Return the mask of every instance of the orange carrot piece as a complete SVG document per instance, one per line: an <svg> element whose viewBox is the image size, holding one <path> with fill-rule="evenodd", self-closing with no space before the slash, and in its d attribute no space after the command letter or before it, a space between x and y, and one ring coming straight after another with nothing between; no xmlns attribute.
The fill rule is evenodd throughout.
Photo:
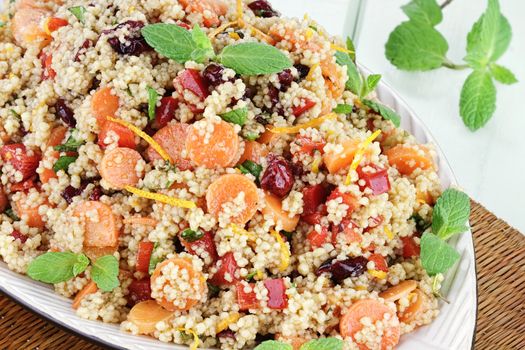
<svg viewBox="0 0 525 350"><path fill-rule="evenodd" d="M53 147L60 145L63 142L68 129L66 126L56 126L51 132L46 144L46 148ZM49 168L44 168L40 174L39 173L39 178L42 183L48 183L52 179L57 178L55 171ZM50 157L58 159L61 154L57 151L52 151Z"/></svg>
<svg viewBox="0 0 525 350"><path fill-rule="evenodd" d="M299 215L295 215L294 217L290 218L287 212L283 211L282 207L282 203L281 199L268 192L265 192L265 196L264 198L266 205L262 210L263 215L267 215L271 216L276 223L280 221L284 230L290 232L294 231L299 221L300 217Z"/></svg>
<svg viewBox="0 0 525 350"><path fill-rule="evenodd" d="M137 165L142 159L141 155L135 150L128 148L119 147L111 150L105 153L100 164L99 170L101 177L113 187L117 189L122 189L128 186L135 186L141 178L143 171L141 174L137 173Z"/></svg>
<svg viewBox="0 0 525 350"><path fill-rule="evenodd" d="M22 219L26 219L27 225L31 227L42 229L45 227L45 223L42 217L39 213L39 208L41 205L39 204L35 206L31 206L31 204L27 202L27 198L25 194L19 201L15 202L15 210L18 217ZM46 200L42 205L47 205L50 203Z"/></svg>
<svg viewBox="0 0 525 350"><path fill-rule="evenodd" d="M256 141L246 141L245 144L244 152L238 162L238 164L242 164L244 161L249 160L258 164L261 164L261 159L265 157L268 153L267 147L263 144Z"/></svg>
<svg viewBox="0 0 525 350"><path fill-rule="evenodd" d="M116 247L118 243L120 224L120 218L114 214L110 206L98 201L85 201L78 204L73 211L73 215L80 218L84 224L84 247L97 247L101 248L110 247Z"/></svg>
<svg viewBox="0 0 525 350"><path fill-rule="evenodd" d="M0 184L0 214L3 213L8 206L9 205L9 201L7 196L4 191L3 187Z"/></svg>
<svg viewBox="0 0 525 350"><path fill-rule="evenodd" d="M383 153L388 157L389 163L392 167L396 167L402 175L410 175L415 170L419 168L424 170L432 168L434 164L432 157L427 147L420 145L405 145L399 144Z"/></svg>
<svg viewBox="0 0 525 350"><path fill-rule="evenodd" d="M425 311L428 305L428 297L419 289L415 289L412 293L409 306L402 312L398 314L400 321L407 324L412 322L416 320L421 313Z"/></svg>
<svg viewBox="0 0 525 350"><path fill-rule="evenodd" d="M95 92L92 98L91 107L92 113L97 120L99 125L103 125L106 120L106 117L115 117L117 111L119 107L119 97L113 94L112 93L112 89L108 87L103 87Z"/></svg>
<svg viewBox="0 0 525 350"><path fill-rule="evenodd" d="M180 0L181 5L185 8L186 12L201 14L203 17L203 22L206 27L218 26L220 22L219 16L222 16L226 14L228 7L228 5L221 0L202 0L198 1L184 0Z"/></svg>
<svg viewBox="0 0 525 350"><path fill-rule="evenodd" d="M335 153L334 151L330 150L326 152L323 156L323 160L327 168L331 174L335 174L340 170L349 166L352 162L356 153L359 148L360 141L355 139L351 140L348 140L342 143L343 151L339 153Z"/></svg>
<svg viewBox="0 0 525 350"><path fill-rule="evenodd" d="M386 290L380 293L379 296L387 301L395 301L403 297L405 297L415 289L417 288L417 282L413 280L405 280L394 286L393 286Z"/></svg>
<svg viewBox="0 0 525 350"><path fill-rule="evenodd" d="M156 329L155 325L159 322L167 320L173 316L173 312L166 310L155 301L153 300L148 300L139 303L133 306L128 315L127 320L131 322L138 327L139 334L146 334L144 335L152 334Z"/></svg>
<svg viewBox="0 0 525 350"><path fill-rule="evenodd" d="M257 140L257 142L270 146L271 146L279 139L280 135L280 134L272 132L269 130L264 131Z"/></svg>
<svg viewBox="0 0 525 350"><path fill-rule="evenodd" d="M76 310L79 307L81 302L84 297L90 294L96 293L98 289L98 288L95 282L89 280L88 284L83 287L83 289L78 292L74 299L72 304L72 308Z"/></svg>
<svg viewBox="0 0 525 350"><path fill-rule="evenodd" d="M50 11L43 9L31 7L24 7L18 9L14 14L11 23L11 30L16 42L21 46L26 47L26 48L36 44L41 48L47 46L53 38L43 30L42 22L50 15Z"/></svg>
<svg viewBox="0 0 525 350"><path fill-rule="evenodd" d="M229 123L221 120L217 122L203 119L190 126L186 140L186 150L190 159L198 166L203 166L207 168L222 168L232 166L236 163L239 158L239 152L240 142L239 137L235 131L234 127ZM213 131L208 131L207 128L213 128Z"/></svg>
<svg viewBox="0 0 525 350"><path fill-rule="evenodd" d="M244 208L239 214L231 218L231 223L243 225L251 219L256 212L259 199L256 184L244 175L236 174L227 174L221 176L208 187L206 194L206 199L208 212L217 218L223 209L224 204L233 202L236 197L243 191L244 196Z"/></svg>
<svg viewBox="0 0 525 350"><path fill-rule="evenodd" d="M185 123L171 123L156 132L153 138L168 154L179 170L186 170L191 169L191 164L190 160L182 156L182 153L185 147L185 143L189 128L189 125ZM150 146L146 151L146 156L151 162L163 158Z"/></svg>
<svg viewBox="0 0 525 350"><path fill-rule="evenodd" d="M158 220L149 217L131 216L133 217L124 218L123 221L124 224L132 224L147 226L155 226L158 224Z"/></svg>
<svg viewBox="0 0 525 350"><path fill-rule="evenodd" d="M95 261L99 258L103 256L109 255L113 255L118 248L118 246L98 247L83 246L83 252L91 261Z"/></svg>

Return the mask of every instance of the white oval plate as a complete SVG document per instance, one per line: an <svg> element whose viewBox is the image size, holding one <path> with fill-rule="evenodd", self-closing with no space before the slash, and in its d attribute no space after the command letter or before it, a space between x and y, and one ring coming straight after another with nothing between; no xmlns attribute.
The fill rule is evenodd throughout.
<svg viewBox="0 0 525 350"><path fill-rule="evenodd" d="M477 292L474 249L471 235L468 231L451 242L461 254L461 261L449 272L442 292L450 304L442 302L440 315L431 325L423 327L414 332L404 336L396 350L435 350L439 349L456 350L464 350L472 347L476 322ZM0 262L0 290L27 308L54 323L92 341L117 349L143 349L188 350L185 346L163 343L150 337L136 336L120 331L118 326L99 322L85 320L76 316L71 307L71 301L54 293L52 287L37 282L9 270L4 262ZM398 112L402 118L402 127L410 132L422 143L431 143L435 145L438 155L437 163L443 188L457 185L456 179L448 162L427 128L415 114L391 87L381 81L376 90L380 100ZM369 70L362 68L366 74Z"/></svg>

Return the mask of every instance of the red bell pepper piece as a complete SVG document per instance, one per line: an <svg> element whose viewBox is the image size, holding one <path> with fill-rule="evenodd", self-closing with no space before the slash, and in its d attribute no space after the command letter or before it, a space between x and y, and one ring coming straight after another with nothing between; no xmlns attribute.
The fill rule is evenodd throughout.
<svg viewBox="0 0 525 350"><path fill-rule="evenodd" d="M400 238L403 243L403 257L405 258L418 257L420 254L420 246L415 242L413 237L400 237Z"/></svg>
<svg viewBox="0 0 525 350"><path fill-rule="evenodd" d="M138 248L137 257L136 270L140 272L147 273L148 273L149 269L149 265L152 253L154 248L154 243L152 242L148 242L144 241L139 243Z"/></svg>
<svg viewBox="0 0 525 350"><path fill-rule="evenodd" d="M203 259L208 255L213 263L218 260L218 255L216 250L216 246L214 241L214 237L211 232L205 232L203 236L199 239L190 243L182 238L180 240L182 244L189 253L200 257Z"/></svg>
<svg viewBox="0 0 525 350"><path fill-rule="evenodd" d="M301 152L306 154L313 155L316 150L322 154L324 153L323 149L326 144L325 140L318 141L314 141L310 138L305 136L297 136L296 140L297 144L301 146L300 151Z"/></svg>
<svg viewBox="0 0 525 350"><path fill-rule="evenodd" d="M329 193L325 186L321 184L317 184L317 185L305 187L302 192L303 194L303 215L309 215L319 211L319 206L324 203Z"/></svg>
<svg viewBox="0 0 525 350"><path fill-rule="evenodd" d="M208 85L201 75L199 71L194 69L186 69L176 78L177 84L183 89L188 90L195 94L203 102L209 94ZM180 94L183 95L183 91L179 91Z"/></svg>
<svg viewBox="0 0 525 350"><path fill-rule="evenodd" d="M4 162L8 162L12 165L14 169L22 173L23 179L21 180L25 180L35 175L41 158L40 152L35 150L31 151L27 149L25 145L21 143L17 144L12 144L3 146L0 150L0 155Z"/></svg>
<svg viewBox="0 0 525 350"><path fill-rule="evenodd" d="M283 278L277 279L268 279L264 281L264 285L268 291L268 299L267 306L272 309L276 309L281 310L287 308L288 304L288 301L286 293L286 288Z"/></svg>
<svg viewBox="0 0 525 350"><path fill-rule="evenodd" d="M386 259L380 254L372 254L368 259L369 261L373 261L375 264L375 270L384 271L384 272L388 272L388 267Z"/></svg>
<svg viewBox="0 0 525 350"><path fill-rule="evenodd" d="M217 263L217 272L210 278L210 283L217 286L224 285L232 285L239 279L235 276L238 269L238 266L235 260L234 256L232 252L227 252Z"/></svg>
<svg viewBox="0 0 525 350"><path fill-rule="evenodd" d="M135 141L135 134L129 129L124 126L112 121L107 120L103 124L100 132L98 136L98 144L103 150L109 145L104 142L106 138L110 132L115 133L118 137L118 146L128 148L135 149L137 145Z"/></svg>
<svg viewBox="0 0 525 350"><path fill-rule="evenodd" d="M310 243L311 247L317 248L321 246L325 243L327 242L329 232L327 227L323 226L321 229L321 232L314 230L307 235L307 238Z"/></svg>
<svg viewBox="0 0 525 350"><path fill-rule="evenodd" d="M343 193L337 188L335 188L328 197L327 200L328 201L341 197L342 199L342 203L348 205L347 216L348 216L356 210L360 205L357 199L353 194L349 193Z"/></svg>
<svg viewBox="0 0 525 350"><path fill-rule="evenodd" d="M16 230L14 230L11 234L11 235L15 240L19 240L22 244L26 242L28 238L25 234L23 234L20 232Z"/></svg>
<svg viewBox="0 0 525 350"><path fill-rule="evenodd" d="M307 111L313 108L316 104L317 103L307 98L302 98L302 103L298 106L296 106L292 107L292 112L294 116L298 117Z"/></svg>
<svg viewBox="0 0 525 350"><path fill-rule="evenodd" d="M236 282L236 286L237 298L237 302L241 311L245 311L251 309L256 309L260 307L260 301L256 298L256 294L253 290L255 283ZM248 285L252 288L250 292L245 292L246 285Z"/></svg>
<svg viewBox="0 0 525 350"><path fill-rule="evenodd" d="M41 61L42 69L42 73L41 78L42 80L53 79L56 77L56 73L52 67L52 56L51 54L47 54L42 52L39 57Z"/></svg>
<svg viewBox="0 0 525 350"><path fill-rule="evenodd" d="M360 179L365 181L365 186L360 186L362 191L367 187L371 189L374 195L379 195L388 192L391 188L388 176L388 172L386 168L381 168L375 165L368 165L364 167L358 167L357 170Z"/></svg>
<svg viewBox="0 0 525 350"><path fill-rule="evenodd" d="M174 119L176 110L178 106L178 102L175 98L167 96L169 97L162 97L160 101L160 106L157 107L155 111L155 123L157 128L161 128L167 125L167 123Z"/></svg>

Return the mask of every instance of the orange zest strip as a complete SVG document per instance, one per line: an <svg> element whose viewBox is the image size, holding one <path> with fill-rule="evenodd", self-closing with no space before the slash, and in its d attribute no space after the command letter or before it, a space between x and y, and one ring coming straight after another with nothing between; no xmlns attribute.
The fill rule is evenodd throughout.
<svg viewBox="0 0 525 350"><path fill-rule="evenodd" d="M369 137L362 142L359 147L355 154L354 158L350 166L350 169L347 176L345 181L345 185L349 185L351 182L351 172L352 170L356 170L361 162L365 152L369 145L378 137L382 130L378 129Z"/></svg>
<svg viewBox="0 0 525 350"><path fill-rule="evenodd" d="M305 123L296 125L291 127L275 127L269 128L269 131L273 133L285 133L289 134L293 133L297 133L301 130L310 127L318 127L327 120L337 118L337 114L333 113L329 113L325 115L311 120Z"/></svg>
<svg viewBox="0 0 525 350"><path fill-rule="evenodd" d="M279 269L281 272L286 270L288 267L290 263L290 255L291 257L290 251L288 247L281 236L277 231L273 230L271 230L271 235L276 239L280 246L281 257L281 261L279 267Z"/></svg>
<svg viewBox="0 0 525 350"><path fill-rule="evenodd" d="M244 26L243 13L243 4L242 0L237 0L236 3L236 9L238 21L239 26L242 27Z"/></svg>
<svg viewBox="0 0 525 350"><path fill-rule="evenodd" d="M153 200L174 206L189 209L197 207L194 202L173 197L158 193L154 193L149 191L139 189L135 187L129 186L125 186L126 190L140 197Z"/></svg>
<svg viewBox="0 0 525 350"><path fill-rule="evenodd" d="M238 313L231 313L227 318L222 320L217 324L216 331L217 334L225 330L229 327L229 325L234 323L238 321L240 319L241 315Z"/></svg>
<svg viewBox="0 0 525 350"><path fill-rule="evenodd" d="M107 116L107 120L117 123L127 128L140 137L146 141L164 160L169 162L173 165L173 161L166 151L151 137L145 133L139 128L128 122L115 118Z"/></svg>
<svg viewBox="0 0 525 350"><path fill-rule="evenodd" d="M221 33L228 28L232 26L234 26L238 24L238 21L232 21L234 22L230 22L223 24L222 25L218 27L210 33L208 34L208 38L211 39L212 39L218 35L220 33Z"/></svg>
<svg viewBox="0 0 525 350"><path fill-rule="evenodd" d="M354 51L346 49L346 48L333 44L331 44L331 48L337 51L338 51L350 54L354 53Z"/></svg>
<svg viewBox="0 0 525 350"><path fill-rule="evenodd" d="M190 347L190 350L197 350L201 342L197 334L194 330L181 327L177 328L177 331L182 332L184 332L192 335L194 340Z"/></svg>

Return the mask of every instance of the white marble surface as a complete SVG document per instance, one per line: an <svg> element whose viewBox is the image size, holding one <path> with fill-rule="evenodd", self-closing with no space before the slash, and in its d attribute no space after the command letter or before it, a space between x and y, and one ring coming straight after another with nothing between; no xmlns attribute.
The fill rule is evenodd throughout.
<svg viewBox="0 0 525 350"><path fill-rule="evenodd" d="M363 0L365 6L362 16L357 47L358 60L374 72L383 74L383 79L393 86L430 128L451 164L461 185L467 193L497 215L525 233L525 108L517 103L525 100L525 22L523 18L525 11L525 0L500 0L502 10L509 20L513 29L513 40L507 53L500 59L500 63L512 69L521 82L511 86L498 85L497 109L493 119L482 129L474 133L463 127L458 108L460 89L469 71L453 71L445 69L422 73L409 73L397 70L384 57L384 44L394 27L406 19L399 7L409 0ZM437 27L447 39L450 47L448 55L452 61L459 61L465 54L466 36L471 26L483 11L486 5L486 0L454 0L444 11L444 21ZM347 35L351 27L344 23L350 19L346 9L353 0L277 0L273 3L286 15L301 16L307 12L332 33Z"/></svg>

